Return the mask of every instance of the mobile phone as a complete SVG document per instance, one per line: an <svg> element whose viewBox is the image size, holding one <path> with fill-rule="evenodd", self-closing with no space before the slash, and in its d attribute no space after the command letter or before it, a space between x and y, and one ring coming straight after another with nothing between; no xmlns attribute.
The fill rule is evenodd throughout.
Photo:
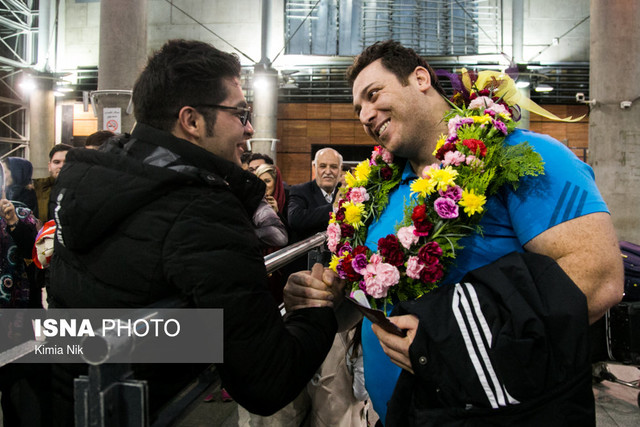
<svg viewBox="0 0 640 427"><path fill-rule="evenodd" d="M363 315L373 323L379 325L383 329L388 332L396 335L402 337L406 337L406 331L401 329L391 322L389 320L381 310L364 307L351 297L345 296L346 300L352 303L359 310L363 313Z"/></svg>

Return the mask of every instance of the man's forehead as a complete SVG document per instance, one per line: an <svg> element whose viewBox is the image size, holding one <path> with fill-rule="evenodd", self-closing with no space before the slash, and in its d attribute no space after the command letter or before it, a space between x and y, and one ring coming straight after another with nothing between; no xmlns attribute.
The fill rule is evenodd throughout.
<svg viewBox="0 0 640 427"><path fill-rule="evenodd" d="M339 163L339 159L336 153L335 153L331 151L327 151L327 152L322 153L318 156L318 160L317 163L320 164L337 164Z"/></svg>
<svg viewBox="0 0 640 427"><path fill-rule="evenodd" d="M59 151L55 153L54 153L52 157L51 161L62 160L66 159L67 151Z"/></svg>
<svg viewBox="0 0 640 427"><path fill-rule="evenodd" d="M247 104L242 89L241 83L239 78L235 77L224 78L223 80L226 87L227 96L223 103L227 105L236 106L243 104Z"/></svg>
<svg viewBox="0 0 640 427"><path fill-rule="evenodd" d="M353 90L354 99L357 93L359 95L369 86L379 81L388 79L390 77L394 77L392 72L384 67L381 59L378 59L361 70L354 81Z"/></svg>

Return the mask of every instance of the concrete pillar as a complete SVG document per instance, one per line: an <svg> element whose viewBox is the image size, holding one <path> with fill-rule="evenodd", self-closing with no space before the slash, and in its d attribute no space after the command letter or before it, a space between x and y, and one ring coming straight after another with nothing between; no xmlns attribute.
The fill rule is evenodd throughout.
<svg viewBox="0 0 640 427"><path fill-rule="evenodd" d="M277 71L270 67L263 64L257 64L254 69L253 89L254 93L253 105L252 124L255 131L254 136L250 142L252 152L257 153L267 154L277 161L277 116L278 94L278 76Z"/></svg>
<svg viewBox="0 0 640 427"><path fill-rule="evenodd" d="M590 99L595 101L589 117L589 158L595 172L597 183L610 210L619 239L635 242L640 242L640 155L640 102L638 89L640 80L640 53L638 41L640 37L640 3L636 0L592 0L590 8ZM620 104L626 100L632 105L624 104Z"/></svg>
<svg viewBox="0 0 640 427"><path fill-rule="evenodd" d="M35 87L29 96L29 110L30 114L29 123L29 138L30 142L28 158L34 166L33 178L44 178L49 176L48 167L48 155L55 142L55 100L52 88L53 80L49 78L35 78Z"/></svg>
<svg viewBox="0 0 640 427"><path fill-rule="evenodd" d="M261 31L261 61L254 67L253 90L254 95L252 124L255 130L254 137L250 142L252 152L270 155L277 164L277 122L278 92L279 84L277 71L271 67L271 62L268 57L268 53L271 43L271 23L273 19L273 10L270 0L262 0Z"/></svg>
<svg viewBox="0 0 640 427"><path fill-rule="evenodd" d="M513 0L512 5L512 60L517 64L522 63L523 59L523 37L524 15L524 9L523 0Z"/></svg>
<svg viewBox="0 0 640 427"><path fill-rule="evenodd" d="M131 90L139 73L145 65L147 57L147 0L111 0L101 1L100 10L99 74L98 79L98 90L94 97L99 129L115 129L116 133L130 132L136 122L132 111L127 113L130 97L125 91ZM104 112L105 108L115 109ZM105 122L105 113L109 114Z"/></svg>
<svg viewBox="0 0 640 427"><path fill-rule="evenodd" d="M28 101L29 105L28 132L29 146L25 156L34 166L33 178L43 178L49 176L48 169L48 154L55 142L55 99L53 93L53 81L52 76L46 74L50 69L48 58L50 51L51 14L52 2L41 2L39 4L38 45L36 70L45 73L39 77L35 74L33 78L36 87L29 95ZM27 53L27 57L31 57L31 53ZM27 48L31 49L31 42Z"/></svg>

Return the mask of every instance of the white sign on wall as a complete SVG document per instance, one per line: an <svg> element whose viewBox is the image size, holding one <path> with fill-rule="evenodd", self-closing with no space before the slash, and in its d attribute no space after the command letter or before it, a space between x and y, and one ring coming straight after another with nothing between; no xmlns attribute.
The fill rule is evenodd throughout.
<svg viewBox="0 0 640 427"><path fill-rule="evenodd" d="M108 130L116 134L121 134L121 116L122 108L103 108L103 130Z"/></svg>

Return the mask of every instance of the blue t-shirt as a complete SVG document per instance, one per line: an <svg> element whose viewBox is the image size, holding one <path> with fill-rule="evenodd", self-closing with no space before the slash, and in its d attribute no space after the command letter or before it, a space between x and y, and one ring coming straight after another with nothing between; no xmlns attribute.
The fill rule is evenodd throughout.
<svg viewBox="0 0 640 427"><path fill-rule="evenodd" d="M513 251L523 252L523 245L546 230L563 222L588 214L598 212L609 212L596 186L593 172L590 166L580 160L565 146L551 137L524 130L518 129L507 137L505 144L514 145L526 141L541 155L544 162L545 175L523 178L517 191L505 187L497 194L487 200L486 211L480 223L484 235L473 234L459 241L464 248L456 259L456 266L452 267L442 283L457 283L468 272L488 264ZM375 410L384 423L387 406L401 370L384 353L377 338L371 330L371 323L364 318L362 332L365 384ZM401 184L390 196L390 203L378 220L370 225L367 244L374 251L379 238L395 232L395 226L403 220L404 206L410 195L409 183L416 177L407 161Z"/></svg>

